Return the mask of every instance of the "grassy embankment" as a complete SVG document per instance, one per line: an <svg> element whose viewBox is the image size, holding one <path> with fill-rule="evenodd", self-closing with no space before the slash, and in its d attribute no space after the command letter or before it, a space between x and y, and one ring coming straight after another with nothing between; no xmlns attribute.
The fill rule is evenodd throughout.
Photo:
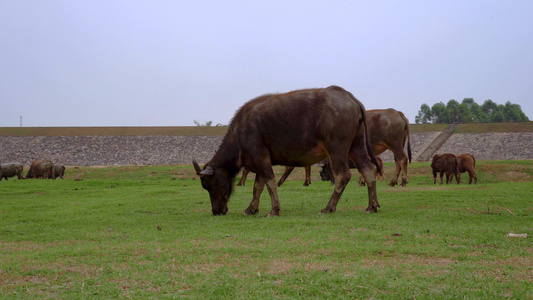
<svg viewBox="0 0 533 300"><path fill-rule="evenodd" d="M67 169L65 180L11 180L0 182L0 298L161 298L184 297L208 299L263 298L504 298L526 299L533 297L533 238L511 238L508 233L533 234L533 161L480 161L477 168L479 175L479 185L433 185L428 163L410 164L410 182L407 188L389 187L383 182L378 183L378 196L382 207L376 215L363 213L367 203L366 188L358 187L353 179L344 193L336 213L325 215L317 214L326 204L333 189L328 182L319 182L317 168L313 169L313 184L303 188L303 170L297 169L279 190L282 211L280 218L265 218L271 206L268 192L264 191L258 216L241 215L251 199L252 181L236 189L229 206L229 214L220 218L211 216L208 196L195 176L191 166L93 167ZM386 176L391 174L394 165L387 163ZM283 168L275 168L279 176Z"/></svg>

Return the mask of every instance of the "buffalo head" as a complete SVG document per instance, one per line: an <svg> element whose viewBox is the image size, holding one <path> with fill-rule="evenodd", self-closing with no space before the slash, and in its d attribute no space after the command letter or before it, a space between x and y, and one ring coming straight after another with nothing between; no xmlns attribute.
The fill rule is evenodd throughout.
<svg viewBox="0 0 533 300"><path fill-rule="evenodd" d="M209 164L205 165L203 169L197 164L196 160L193 160L193 164L197 174L200 177L202 186L209 194L211 202L213 215L225 215L228 210L227 204L232 193L233 189L233 182L227 171L221 168L216 168Z"/></svg>
<svg viewBox="0 0 533 300"><path fill-rule="evenodd" d="M326 164L322 166L322 168L320 172L321 180L324 181L329 181L333 184L334 183L334 179L331 167L327 162Z"/></svg>

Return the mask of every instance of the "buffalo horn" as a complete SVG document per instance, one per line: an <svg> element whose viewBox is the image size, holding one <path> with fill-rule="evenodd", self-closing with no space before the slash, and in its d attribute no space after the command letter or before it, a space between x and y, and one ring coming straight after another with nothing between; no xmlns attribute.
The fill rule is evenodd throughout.
<svg viewBox="0 0 533 300"><path fill-rule="evenodd" d="M201 171L202 173L202 169L201 168L195 159L193 159L193 165L198 175Z"/></svg>

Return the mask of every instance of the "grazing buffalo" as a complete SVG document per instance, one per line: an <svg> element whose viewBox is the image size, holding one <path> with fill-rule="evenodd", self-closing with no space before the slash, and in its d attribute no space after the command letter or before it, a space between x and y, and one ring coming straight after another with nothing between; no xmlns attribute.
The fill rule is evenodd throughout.
<svg viewBox="0 0 533 300"><path fill-rule="evenodd" d="M229 125L228 130L219 148L211 160L202 169L194 159L194 167L201 180L202 187L209 192L213 215L225 215L228 210L227 204L231 195L235 178L242 166L256 174L251 203L243 212L247 215L258 213L260 196L266 184L271 200L272 207L269 216L279 216L280 205L274 173L271 165L300 166L309 166L328 157L331 163L335 180L335 188L327 206L320 212L330 213L335 211L338 202L351 176L348 165L349 159L353 160L368 183L369 205L366 212L376 212L379 205L377 197L375 177L377 166L376 158L372 153L368 140L364 106L350 93L336 85L327 88L299 90L283 94L272 94L258 97L244 104L237 112Z"/></svg>
<svg viewBox="0 0 533 300"><path fill-rule="evenodd" d="M280 187L291 173L294 169L295 167L286 166L283 174L277 184L278 187ZM303 168L305 168L305 173L306 177L303 186L309 186L311 183L311 169L310 165ZM249 173L249 171L245 168L243 168L242 175L240 180L237 184L237 186L244 186L245 184L246 178Z"/></svg>
<svg viewBox="0 0 533 300"><path fill-rule="evenodd" d="M23 169L23 165L19 163L5 163L0 165L0 181L4 178L8 181L8 177L12 177L17 176L18 179L23 179L22 175Z"/></svg>
<svg viewBox="0 0 533 300"><path fill-rule="evenodd" d="M434 182L435 185L436 181L437 173L440 172L440 184L443 184L443 174L446 173L446 184L451 184L454 174L456 177L457 184L461 183L460 182L460 173L459 173L457 160L455 154L446 153L444 154L437 154L433 157L431 167L433 172Z"/></svg>
<svg viewBox="0 0 533 300"><path fill-rule="evenodd" d="M472 183L472 179L474 179L474 184L477 184L477 174L475 170L475 167L476 161L474 156L470 154L466 153L458 155L457 156L458 169L459 173L463 173L468 172L469 176L469 184L471 184Z"/></svg>
<svg viewBox="0 0 533 300"><path fill-rule="evenodd" d="M65 166L57 164L54 164L53 167L53 177L51 173L49 176L49 179L55 179L59 177L59 178L64 179Z"/></svg>
<svg viewBox="0 0 533 300"><path fill-rule="evenodd" d="M405 186L408 182L408 161L411 162L411 150L409 132L409 121L402 112L392 109L381 109L379 110L370 110L366 111L366 117L368 124L368 134L373 154L377 156L388 149L392 151L395 159L396 171L393 176L389 185L394 186L398 183L398 179L401 172L402 178L401 186ZM327 160L320 173L322 180L332 180L331 168ZM404 150L407 141L407 155Z"/></svg>
<svg viewBox="0 0 533 300"><path fill-rule="evenodd" d="M53 163L49 160L36 160L32 162L25 178L26 179L34 178L35 179L44 178L42 179L50 178L54 178L55 180L55 175L53 171Z"/></svg>

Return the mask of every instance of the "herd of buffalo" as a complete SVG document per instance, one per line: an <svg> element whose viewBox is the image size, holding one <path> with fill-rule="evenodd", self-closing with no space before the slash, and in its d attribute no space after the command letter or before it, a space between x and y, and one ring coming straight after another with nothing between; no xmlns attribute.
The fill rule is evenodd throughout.
<svg viewBox="0 0 533 300"><path fill-rule="evenodd" d="M23 169L23 165L19 163L8 163L0 164L0 181L4 179L8 180L8 178L16 176L19 179L49 179L64 178L65 167L62 165L53 163L49 160L34 160L31 164L29 169L25 177L22 177Z"/></svg>
<svg viewBox="0 0 533 300"><path fill-rule="evenodd" d="M373 213L380 207L376 191L376 178L383 177L383 161L377 156L388 149L393 153L396 169L389 184L404 186L408 183L407 165L411 160L411 151L408 121L402 112L393 109L365 110L364 105L349 92L337 86L331 86L327 88L298 90L282 94L267 94L248 101L237 111L220 146L210 161L202 167L193 159L193 165L204 189L208 191L213 215L225 215L228 210L227 204L234 189L234 182L240 170L243 169L241 180L237 185L244 185L247 174L252 171L256 174L254 183L252 200L243 213L247 215L258 213L260 196L266 185L271 201L272 209L269 216L279 216L280 205L277 189L285 180L295 167L304 167L306 171L306 179L303 185L310 185L310 167L318 163L322 168L320 173L322 180L330 180L335 188L326 206L320 213L331 213L335 211L338 202L351 177L350 168L357 168L360 174L360 183L367 186L369 203L365 211ZM436 174L440 171L441 183L444 172L447 176L447 184L455 177L459 185L461 172L469 172L471 184L473 178L477 184L474 156L467 154L441 154L434 157L431 165L436 183ZM276 184L272 165L286 165L285 172Z"/></svg>
<svg viewBox="0 0 533 300"><path fill-rule="evenodd" d="M244 185L248 172L255 172L252 201L243 213L247 215L258 213L260 196L266 185L272 206L269 216L278 216L281 210L277 189L285 180L295 167L304 167L306 171L305 186L310 184L310 167L318 163L322 168L320 175L322 180L331 181L335 188L326 206L320 213L331 213L335 211L338 202L351 177L350 169L356 168L360 174L360 185L367 185L369 202L366 212L375 213L380 206L376 190L376 179L383 176L383 161L377 156L389 149L393 154L396 167L389 185L405 186L408 182L408 165L411 161L411 149L408 120L402 112L393 109L365 110L364 105L349 92L338 86L331 86L327 88L298 90L282 94L267 94L246 102L235 114L221 143L211 160L202 167L193 159L193 165L204 189L208 191L213 215L225 215L228 210L227 204L233 191L236 177L243 168L242 180L236 185ZM434 155L431 165L435 184L438 172L442 183L446 173L446 184L451 183L453 176L460 184L460 173L469 172L469 183L477 183L477 175L475 171L475 158L469 154L456 155L448 153ZM16 176L20 179L33 178L64 178L65 167L48 160L34 160L26 175L22 177L23 166L19 163L0 164L0 180ZM284 165L287 169L277 184L272 165Z"/></svg>

